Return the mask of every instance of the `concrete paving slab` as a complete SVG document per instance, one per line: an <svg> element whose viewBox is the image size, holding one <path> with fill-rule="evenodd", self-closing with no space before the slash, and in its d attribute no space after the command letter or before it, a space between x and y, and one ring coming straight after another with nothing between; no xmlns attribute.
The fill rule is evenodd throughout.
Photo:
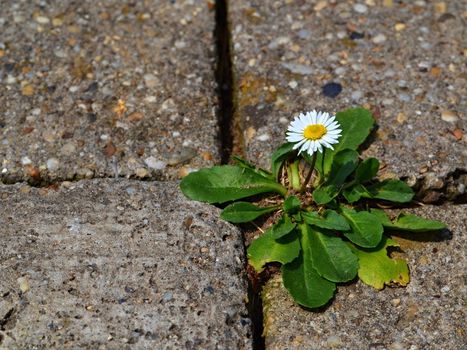
<svg viewBox="0 0 467 350"><path fill-rule="evenodd" d="M246 292L242 239L239 230L218 218L219 211L211 206L187 200L180 194L177 183L138 182L127 180L101 180L65 183L59 188L33 188L23 185L0 186L0 276L0 349L251 349L250 324L245 306Z"/></svg>
<svg viewBox="0 0 467 350"><path fill-rule="evenodd" d="M267 166L272 148L284 142L287 124L300 112L315 109L335 112L352 106L363 106L373 111L379 126L374 141L366 152L367 156L376 156L384 162L384 176L410 177L412 184L428 175L430 179L419 185L436 190L451 185L457 196L465 191L466 178L452 173L459 169L465 174L467 161L466 103L462 96L466 94L465 51L463 28L466 13L462 2L456 1L333 1L275 1L274 0L230 1L230 22L232 30L234 74L236 78L237 118L243 129L245 152L248 158Z"/></svg>
<svg viewBox="0 0 467 350"><path fill-rule="evenodd" d="M311 312L298 307L288 295L278 276L268 282L263 291L264 327L266 349L386 349L390 350L409 349L462 349L466 342L465 323L467 306L465 298L467 290L465 282L467 261L465 252L467 225L467 205L437 207L429 206L410 211L423 216L447 222L451 232L446 231L440 234L420 236L419 241L411 241L396 237L407 259L411 273L411 281L406 288L387 288L379 292L360 282L346 286L339 286L337 295L329 307L318 312Z"/></svg>
<svg viewBox="0 0 467 350"><path fill-rule="evenodd" d="M25 180L33 182L116 176L157 179L176 179L191 169L211 165L219 160L214 69L214 12L206 1L119 1L101 0L36 2L4 0L0 10L0 151L0 180L10 183Z"/></svg>

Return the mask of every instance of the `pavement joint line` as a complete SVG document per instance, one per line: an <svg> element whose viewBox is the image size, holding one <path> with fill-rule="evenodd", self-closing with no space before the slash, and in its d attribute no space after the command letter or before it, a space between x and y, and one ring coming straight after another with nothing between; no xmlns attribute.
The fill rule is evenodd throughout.
<svg viewBox="0 0 467 350"><path fill-rule="evenodd" d="M439 189L424 189L424 182L428 179L425 177L418 178L411 186L416 193L415 200L420 203L438 206L445 204L467 204L467 191L464 191L464 194L457 196L453 198L449 198L449 187L455 185L455 180L467 175L467 169L456 168L457 169L447 174L446 176L442 181L444 185ZM23 183L32 187L43 188L60 184L64 182L77 182L82 180L103 179L127 179L133 181L139 181L146 182L159 181L164 182L169 180L161 178L157 176L151 176L146 178L130 177L123 175L118 175L114 176L94 176L90 178L75 177L71 178L57 178L53 180L38 178L40 179L31 179L19 181L20 180L8 182L0 180L0 185L14 185L18 183ZM431 194L429 193L439 195L440 199L433 202L428 201L424 201L425 196ZM413 205L399 207L402 208L411 208ZM409 180L403 177L402 180Z"/></svg>
<svg viewBox="0 0 467 350"><path fill-rule="evenodd" d="M219 143L221 159L221 164L228 164L233 150L233 144L235 140L232 130L233 114L234 109L233 98L233 85L231 47L231 36L227 17L228 9L227 0L221 0L216 2L215 9L215 30L214 34L216 50L216 56L215 78L217 83L218 107L217 112L219 127Z"/></svg>
<svg viewBox="0 0 467 350"><path fill-rule="evenodd" d="M219 102L218 112L219 132L219 143L221 160L221 164L228 164L231 158L232 154L238 154L244 156L242 132L238 117L236 113L235 82L232 64L233 59L231 47L232 43L231 38L231 30L228 18L228 0L217 0L215 7L215 28L216 60L215 75L217 83L217 90ZM249 277L245 273L245 277L248 284L248 300L246 304L251 322L251 329L253 337L253 341L252 345L254 350L265 350L265 340L263 336L263 307L259 289L256 292ZM243 254L247 257L247 247L245 243L243 229L242 232ZM248 262L246 262L245 271L248 269Z"/></svg>
<svg viewBox="0 0 467 350"><path fill-rule="evenodd" d="M97 176L90 178L79 178L77 177L69 179L54 179L54 181L40 181L34 182L29 180L9 182L4 182L0 181L0 185L5 186L13 186L17 184L22 184L27 185L34 188L45 188L59 185L65 182L76 183L82 181L90 181L95 179L99 179L103 180L107 179L112 180L125 179L130 181L139 182L173 182L173 180L161 180L160 178L154 177L143 178L129 177L121 175L123 176Z"/></svg>

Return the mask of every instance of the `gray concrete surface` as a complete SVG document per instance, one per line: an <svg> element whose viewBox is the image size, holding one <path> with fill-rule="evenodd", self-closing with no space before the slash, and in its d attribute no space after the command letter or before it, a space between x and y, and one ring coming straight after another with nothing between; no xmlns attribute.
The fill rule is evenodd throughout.
<svg viewBox="0 0 467 350"><path fill-rule="evenodd" d="M315 109L333 112L354 106L363 106L373 111L379 127L365 155L378 157L383 162L382 177L408 177L412 185L417 184L423 193L420 198L427 202L438 200L440 195L428 191L449 192L450 199L465 192L466 177L450 176L457 169L466 170L466 99L466 53L464 36L465 4L461 1L375 1L276 1L243 0L230 2L230 18L232 33L233 60L238 106L237 117L242 128L247 157L268 167L269 157L274 147L284 142L287 124L300 112ZM331 82L340 84L343 91L334 98L323 95L322 87Z"/></svg>
<svg viewBox="0 0 467 350"><path fill-rule="evenodd" d="M1 5L0 16L0 178L3 182L32 181L119 176L156 179L179 178L191 169L211 165L219 160L215 109L217 105L214 75L214 12L206 1L109 1L26 1L4 0Z"/></svg>
<svg viewBox="0 0 467 350"><path fill-rule="evenodd" d="M407 259L411 273L411 281L406 288L386 288L379 292L359 282L345 286L339 286L336 297L328 308L317 312L311 312L298 307L288 295L278 276L268 282L263 291L265 339L267 349L384 349L392 350L409 349L415 350L458 349L464 348L467 338L465 331L467 287L465 283L466 273L466 260L467 205L457 206L427 206L411 211L423 216L448 223L449 230L438 234L415 234L416 242L395 236L403 252L402 256Z"/></svg>
<svg viewBox="0 0 467 350"><path fill-rule="evenodd" d="M249 336L250 324L245 306L246 294L242 240L240 230L218 218L219 211L211 206L187 200L180 194L177 183L140 182L124 180L84 180L76 183L65 183L59 188L33 188L19 184L0 187L0 346L1 350L26 349L250 349L251 344Z"/></svg>

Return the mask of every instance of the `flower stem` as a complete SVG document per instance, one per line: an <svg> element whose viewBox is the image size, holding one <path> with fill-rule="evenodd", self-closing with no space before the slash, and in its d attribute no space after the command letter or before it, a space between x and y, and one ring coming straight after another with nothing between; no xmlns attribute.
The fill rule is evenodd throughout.
<svg viewBox="0 0 467 350"><path fill-rule="evenodd" d="M314 169L316 161L317 155L316 151L312 156L312 160L311 164L310 169L304 182L301 188L301 192L304 192L306 189L306 187L312 176Z"/></svg>
<svg viewBox="0 0 467 350"><path fill-rule="evenodd" d="M300 159L296 159L294 162L289 165L290 174L290 178L289 180L294 190L300 190L301 187L300 184L299 163Z"/></svg>

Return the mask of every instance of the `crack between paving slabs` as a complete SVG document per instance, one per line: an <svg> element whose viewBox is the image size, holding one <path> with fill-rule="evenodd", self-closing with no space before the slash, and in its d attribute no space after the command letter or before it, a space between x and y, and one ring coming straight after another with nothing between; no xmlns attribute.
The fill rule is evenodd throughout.
<svg viewBox="0 0 467 350"><path fill-rule="evenodd" d="M72 182L70 183L78 182L84 180L105 179L114 180L123 179L132 181L147 182L161 181L162 182L167 181L171 181L161 176L150 176L142 178L138 177L134 175L129 176L125 175L112 176L108 175L97 176L87 177L82 177L76 174L70 178L65 178L45 179L44 178L34 179L29 178L27 179L17 179L9 181L0 181L0 185L8 186L12 186L16 184L22 184L27 185L34 188L58 188L62 183L67 182Z"/></svg>
<svg viewBox="0 0 467 350"><path fill-rule="evenodd" d="M460 190L456 193L456 188L464 185L462 178L467 177L467 170L458 168L449 173L443 178L437 178L434 180L442 183L442 187L432 187L430 183L433 179L426 177L420 177L412 180L408 177L401 177L400 179L409 183L415 192L415 203L438 206L446 204L451 204L455 205L462 204L467 204L467 192L464 188L463 194ZM77 182L82 180L103 179L127 179L127 180L148 182L155 181L169 181L164 176L156 175L141 178L134 175L121 175L113 176L104 174L90 177L84 177L77 174L69 178L57 178L53 179L40 177L38 178L29 178L23 179L19 178L9 179L0 179L0 185L14 185L20 183L38 188L57 187L64 182ZM243 155L243 152L228 153L229 158L231 154L238 154ZM227 164L227 161L221 164Z"/></svg>
<svg viewBox="0 0 467 350"><path fill-rule="evenodd" d="M242 131L239 118L236 107L235 82L232 65L231 36L231 30L229 26L228 15L228 0L217 0L215 4L215 22L216 24L214 34L215 39L217 60L215 70L215 75L217 83L218 107L219 144L222 164L228 164L232 154L244 155ZM249 265L246 258L246 263L244 274L248 284L248 295L247 308L251 322L252 344L254 350L265 350L265 342L262 336L263 332L263 307L260 295L260 290L254 287L246 271ZM247 247L245 243L245 232L241 227L244 252L243 253L245 257L247 256Z"/></svg>

